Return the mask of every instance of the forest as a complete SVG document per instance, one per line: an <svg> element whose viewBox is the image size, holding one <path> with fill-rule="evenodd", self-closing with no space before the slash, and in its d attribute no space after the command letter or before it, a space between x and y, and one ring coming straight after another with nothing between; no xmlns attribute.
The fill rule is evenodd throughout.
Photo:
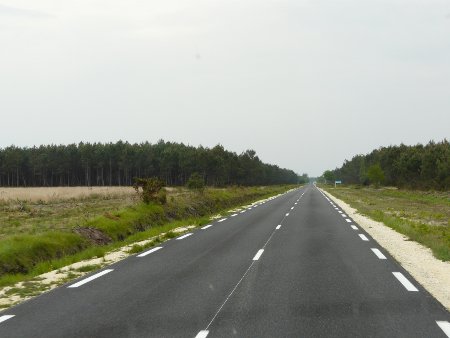
<svg viewBox="0 0 450 338"><path fill-rule="evenodd" d="M345 184L359 184L366 185L370 184L392 186L401 188L418 189L431 189L447 191L450 190L450 143L445 139L440 142L434 142L432 141L425 145L419 144L413 146L409 146L402 144L398 146L381 147L365 155L356 155L350 161L346 160L340 168L324 171L323 178L330 183L340 179Z"/></svg>
<svg viewBox="0 0 450 338"><path fill-rule="evenodd" d="M307 180L306 175L300 176L291 170L280 168L276 165L263 163L252 149L239 154L225 150L220 144L212 148L192 146L160 140L155 144L147 143L131 144L127 142L119 141L115 143L84 143L64 145L42 145L38 147L22 147L11 146L0 149L0 186L6 187L79 186L111 186L132 185L135 177L145 178L150 177L157 177L164 181L166 185L173 186L185 185L192 174L200 174L208 186L242 185L246 186L284 184L296 184Z"/></svg>

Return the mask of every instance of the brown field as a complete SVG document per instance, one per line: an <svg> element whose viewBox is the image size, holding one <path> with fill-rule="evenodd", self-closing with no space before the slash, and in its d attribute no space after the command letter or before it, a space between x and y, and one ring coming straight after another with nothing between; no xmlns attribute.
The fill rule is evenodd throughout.
<svg viewBox="0 0 450 338"><path fill-rule="evenodd" d="M123 187L114 186L112 187L54 187L6 188L0 187L0 203L2 203L20 200L20 201L37 202L49 202L73 199L81 199L95 197L124 197L135 194L133 187Z"/></svg>

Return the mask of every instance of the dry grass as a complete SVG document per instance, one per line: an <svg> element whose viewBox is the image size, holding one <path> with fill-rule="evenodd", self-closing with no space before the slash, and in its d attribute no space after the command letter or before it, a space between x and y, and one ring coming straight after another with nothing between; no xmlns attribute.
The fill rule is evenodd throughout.
<svg viewBox="0 0 450 338"><path fill-rule="evenodd" d="M6 203L17 200L31 202L52 202L73 199L84 199L92 197L126 197L135 194L135 193L132 187L121 187L115 186L113 187L41 187L33 188L35 187L27 188L0 188L0 203Z"/></svg>

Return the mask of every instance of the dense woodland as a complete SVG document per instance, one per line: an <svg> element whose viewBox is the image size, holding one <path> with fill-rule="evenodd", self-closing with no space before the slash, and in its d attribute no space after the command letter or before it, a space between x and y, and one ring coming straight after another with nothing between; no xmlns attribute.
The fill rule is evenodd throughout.
<svg viewBox="0 0 450 338"><path fill-rule="evenodd" d="M329 183L335 180L341 180L345 183L352 184L362 184L366 185L371 183L371 175L378 178L381 184L399 187L417 189L423 189L450 190L450 144L446 139L441 142L431 142L426 145L422 145L406 146L406 145L383 147L373 151L366 155L358 155L353 157L350 161L346 160L340 169L326 171L323 176Z"/></svg>
<svg viewBox="0 0 450 338"><path fill-rule="evenodd" d="M116 143L84 143L65 145L43 145L39 147L23 148L12 146L0 150L0 186L14 187L59 186L83 186L132 185L134 177L159 177L169 186L184 185L193 173L199 173L205 180L206 184L213 186L238 185L257 185L290 184L305 180L305 176L299 177L295 172L262 162L253 150L248 150L239 155L226 150L220 144L212 148L196 147L175 143L161 141L155 144L146 143L134 144L120 141Z"/></svg>

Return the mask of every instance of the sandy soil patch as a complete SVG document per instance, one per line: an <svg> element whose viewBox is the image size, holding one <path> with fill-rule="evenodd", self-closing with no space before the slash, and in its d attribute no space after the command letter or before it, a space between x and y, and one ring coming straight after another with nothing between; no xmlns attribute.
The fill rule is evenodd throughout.
<svg viewBox="0 0 450 338"><path fill-rule="evenodd" d="M402 267L406 270L430 293L450 311L450 262L444 262L437 259L433 256L431 249L425 247L417 242L411 241L405 236L388 227L381 223L359 214L357 210L351 207L346 203L321 189L322 192L331 198L351 217L385 249L400 263Z"/></svg>

